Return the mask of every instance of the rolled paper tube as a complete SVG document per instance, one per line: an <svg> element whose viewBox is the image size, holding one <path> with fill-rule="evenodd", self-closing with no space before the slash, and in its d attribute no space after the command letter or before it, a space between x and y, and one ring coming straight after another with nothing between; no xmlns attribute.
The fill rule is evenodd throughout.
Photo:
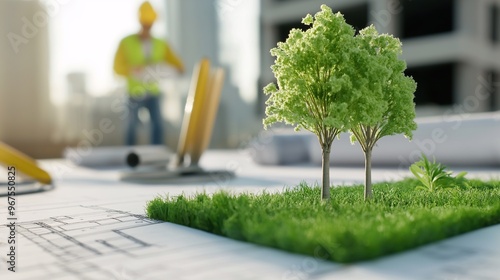
<svg viewBox="0 0 500 280"><path fill-rule="evenodd" d="M453 166L489 166L500 165L500 112L461 115L451 115L416 119L418 127L413 133L413 137L411 141L402 135L387 136L380 139L372 150L372 164L382 166L408 166L419 160L422 154L443 164ZM263 141L256 140L251 144L249 149L253 159L258 163L265 164L299 164L312 163L321 166L322 152L317 138L314 134L307 132L294 132L290 130L286 131L270 132L270 136ZM364 165L364 156L359 143L350 144L350 133L342 133L339 139L335 139L332 146L330 157L331 165ZM304 148L309 156L304 158Z"/></svg>
<svg viewBox="0 0 500 280"><path fill-rule="evenodd" d="M253 140L250 144L250 150L249 148L250 155L255 162L265 165L290 165L310 162L308 148L309 142L315 140L315 136L310 133L306 133L290 131L286 132L280 131L270 135L270 137L263 137Z"/></svg>
<svg viewBox="0 0 500 280"><path fill-rule="evenodd" d="M402 135L387 136L380 139L372 150L372 164L387 166L408 166L419 160L422 154L426 155L430 160L434 159L438 162L453 166L487 166L500 165L500 113L483 113L466 115L444 116L421 118L417 120L418 128L413 133L413 137L411 141ZM333 165L345 164L364 165L364 157L359 143L351 144L348 132L343 134L333 142L330 158ZM309 151L312 161L316 164L321 164L321 149L317 143L310 142Z"/></svg>
<svg viewBox="0 0 500 280"><path fill-rule="evenodd" d="M167 165L172 155L169 151L147 151L135 150L127 155L126 161L129 167L135 167L142 166L161 165Z"/></svg>
<svg viewBox="0 0 500 280"><path fill-rule="evenodd" d="M83 154L78 148L67 148L64 152L64 157L70 161L77 165L89 167L124 167L128 166L127 161L127 157L131 152L146 153L166 153L170 154L170 151L164 145L146 145L142 146L127 147L125 146L113 147L93 147L90 151L86 151Z"/></svg>

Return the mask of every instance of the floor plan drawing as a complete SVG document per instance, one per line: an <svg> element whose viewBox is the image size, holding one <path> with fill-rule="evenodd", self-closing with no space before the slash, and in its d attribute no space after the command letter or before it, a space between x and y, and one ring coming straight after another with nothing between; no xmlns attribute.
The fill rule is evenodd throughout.
<svg viewBox="0 0 500 280"><path fill-rule="evenodd" d="M53 270L51 279L57 279L57 271L62 270L73 274L81 279L95 279L84 275L91 272L93 278L100 274L104 277L111 277L107 271L100 271L99 267L92 264L87 260L118 255L122 255L132 258L139 256L144 251L153 246L146 241L128 234L126 230L145 227L161 222L150 220L143 215L131 214L123 211L94 206L80 206L91 212L78 215L66 215L50 217L46 219L19 223L17 227L21 244L29 244L36 247L56 261L58 265L51 268L52 263L41 261L28 265L23 259L22 272Z"/></svg>

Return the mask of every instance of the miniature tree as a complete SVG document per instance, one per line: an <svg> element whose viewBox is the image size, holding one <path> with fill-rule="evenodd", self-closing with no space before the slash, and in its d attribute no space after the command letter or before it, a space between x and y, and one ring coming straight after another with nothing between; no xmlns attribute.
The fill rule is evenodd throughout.
<svg viewBox="0 0 500 280"><path fill-rule="evenodd" d="M284 42L279 42L277 48L271 49L271 54L276 57L275 64L271 67L277 80L277 87L273 82L264 88L265 93L270 95L266 103L266 112L267 118L263 120L265 127L277 122L282 122L293 125L296 130L305 129L310 131L317 135L322 151L322 192L321 197L325 200L330 198L329 160L332 142L339 133L348 129L349 121L349 107L352 97L352 83L351 78L348 74L354 72L350 54L354 48L354 38L355 30L348 24L340 13L333 14L329 7L322 5L321 10L313 18L309 13L301 22L312 26L305 31L296 29L291 30L288 39Z"/></svg>
<svg viewBox="0 0 500 280"><path fill-rule="evenodd" d="M364 196L365 200L372 198L371 175L371 157L373 148L379 139L385 136L403 133L408 138L412 138L412 131L416 129L415 116L415 106L413 101L416 84L412 78L404 75L407 63L397 57L402 53L401 43L398 39L386 34L379 34L373 25L361 30L356 37L357 52L356 59L352 62L356 64L355 71L358 73L351 73L357 76L355 88L356 101L350 104L351 140L359 142L365 156L365 185Z"/></svg>

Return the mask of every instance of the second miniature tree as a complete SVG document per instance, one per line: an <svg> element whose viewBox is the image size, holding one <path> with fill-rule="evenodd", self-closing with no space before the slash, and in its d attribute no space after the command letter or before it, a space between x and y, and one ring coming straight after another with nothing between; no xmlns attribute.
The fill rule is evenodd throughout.
<svg viewBox="0 0 500 280"><path fill-rule="evenodd" d="M276 57L275 64L271 67L277 80L277 87L273 82L265 87L265 93L270 96L267 102L265 126L278 122L282 122L293 125L297 129L306 129L317 135L322 151L322 200L330 199L329 160L332 143L339 133L348 129L349 121L349 105L353 97L352 92L353 81L349 73L353 73L353 66L351 54L355 48L354 41L355 30L348 24L340 13L334 14L328 6L322 4L321 9L314 17L307 15L302 22L312 26L305 31L293 29L285 42L279 42L277 48L271 49L271 54Z"/></svg>
<svg viewBox="0 0 500 280"><path fill-rule="evenodd" d="M353 75L357 75L356 84L356 101L350 104L350 113L352 140L359 142L365 155L365 189L364 194L365 200L372 198L371 177L371 157L373 148L379 139L385 136L397 134L403 134L407 137L412 138L412 131L416 129L415 116L415 106L413 101L416 84L412 78L405 76L406 63L397 57L402 53L401 43L398 39L386 34L379 34L373 25L361 30L356 37L357 52L356 59L353 61L356 65Z"/></svg>

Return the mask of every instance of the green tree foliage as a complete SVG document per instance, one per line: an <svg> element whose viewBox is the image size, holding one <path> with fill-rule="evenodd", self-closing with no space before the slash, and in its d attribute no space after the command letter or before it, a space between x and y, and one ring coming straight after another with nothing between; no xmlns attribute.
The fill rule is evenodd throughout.
<svg viewBox="0 0 500 280"><path fill-rule="evenodd" d="M353 98L353 79L354 67L352 54L355 49L354 28L347 23L341 13L334 14L328 6L322 4L321 9L315 16L307 15L301 22L312 27L304 31L297 29L291 30L289 36L285 42L279 42L277 48L271 49L271 54L276 57L275 64L271 67L277 80L277 85L272 83L264 88L265 93L269 95L266 111L267 117L264 121L265 127L277 122L282 122L293 125L297 130L306 129L317 135L322 149L323 161L322 199L330 199L329 159L332 142L339 133L349 129L349 111Z"/></svg>
<svg viewBox="0 0 500 280"><path fill-rule="evenodd" d="M323 164L322 199L329 199L329 157L333 140L343 131L351 130L353 141L359 141L365 155L366 170L365 185L365 199L372 198L371 183L371 154L374 146L380 138L388 135L401 134L411 138L412 131L416 129L414 105L413 101L416 84L412 78L404 75L406 63L397 57L401 54L401 43L398 39L386 34L379 34L373 26L366 27L356 37L354 28L346 22L341 13L334 14L328 6L322 4L321 9L315 16L307 15L302 22L312 26L305 31L293 29L285 42L280 42L270 53L277 58L272 68L278 84L271 83L263 89L269 95L264 122L265 127L277 122L282 122L293 125L297 130L306 129L317 135L322 149Z"/></svg>
<svg viewBox="0 0 500 280"><path fill-rule="evenodd" d="M397 57L402 53L401 42L389 34L379 34L373 25L361 30L355 38L357 55L353 61L356 67L351 67L354 71L351 76L356 77L352 92L355 97L355 102L350 103L349 114L351 123L350 128L352 141L358 141L365 155L365 189L364 193L365 199L370 199L372 195L371 180L371 157L373 148L379 139L385 136L397 134L403 134L407 137L412 138L412 132L417 126L414 121L415 115L415 106L413 101L416 84L412 78L404 75L406 67L406 62Z"/></svg>

